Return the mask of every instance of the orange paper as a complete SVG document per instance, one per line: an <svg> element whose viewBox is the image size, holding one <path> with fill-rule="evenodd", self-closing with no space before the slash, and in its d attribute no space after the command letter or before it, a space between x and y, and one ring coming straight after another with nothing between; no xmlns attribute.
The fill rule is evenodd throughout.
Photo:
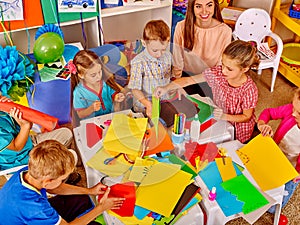
<svg viewBox="0 0 300 225"><path fill-rule="evenodd" d="M41 112L22 105L12 102L0 102L0 110L5 112L9 113L11 109L15 107L19 109L22 113L22 117L26 120L39 125L46 129L48 131L49 131L53 130L56 126L58 122L58 118L56 118L47 114Z"/></svg>

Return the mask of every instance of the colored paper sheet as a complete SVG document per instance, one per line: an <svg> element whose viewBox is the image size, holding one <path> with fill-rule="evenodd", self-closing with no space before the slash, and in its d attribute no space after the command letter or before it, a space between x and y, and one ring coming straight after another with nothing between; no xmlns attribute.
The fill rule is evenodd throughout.
<svg viewBox="0 0 300 225"><path fill-rule="evenodd" d="M154 129L156 136L157 139L158 137L159 122L160 110L160 102L159 98L158 98L153 95L152 96L152 115L151 119L154 125L155 129Z"/></svg>
<svg viewBox="0 0 300 225"><path fill-rule="evenodd" d="M114 177L122 175L125 172L131 167L131 164L126 161L123 156L119 157L115 159L113 164L104 165L104 160L113 156L107 152L104 148L101 148L87 163L87 165L109 176Z"/></svg>
<svg viewBox="0 0 300 225"><path fill-rule="evenodd" d="M103 214L102 214L98 216L94 221L99 223L99 225L106 225L106 224Z"/></svg>
<svg viewBox="0 0 300 225"><path fill-rule="evenodd" d="M224 164L222 158L216 158L215 160L219 171L222 178L223 182L235 177L236 177L236 172L234 167L232 161L231 157L225 157L224 160Z"/></svg>
<svg viewBox="0 0 300 225"><path fill-rule="evenodd" d="M129 155L138 156L141 149L141 144L146 130L147 124L147 118L131 118L126 115L122 114L115 114L113 117L112 122L108 129L107 133L103 141L103 145L105 149L110 151L129 154Z"/></svg>
<svg viewBox="0 0 300 225"><path fill-rule="evenodd" d="M137 198L136 201L136 205L140 206L162 215L168 217L170 216L174 208L181 196L186 187L190 183L192 175L180 170L180 166L178 165L162 163L158 163L153 165L150 170L147 174L138 188L136 194Z"/></svg>
<svg viewBox="0 0 300 225"><path fill-rule="evenodd" d="M222 181L220 174L215 161L213 161L208 164L204 169L199 172L199 174L201 178L206 185L209 190L213 189L212 188L212 187L216 187L216 200L223 212L225 216L229 216L242 212L242 208L244 203L236 199L236 196L233 195L229 192L224 190L221 185ZM241 173L235 165L234 165L237 175L240 175Z"/></svg>
<svg viewBox="0 0 300 225"><path fill-rule="evenodd" d="M198 175L195 169L190 163L185 161L173 154L170 154L168 157L171 163L177 164L181 166L181 170L182 170L188 173L192 174L192 178L196 177Z"/></svg>
<svg viewBox="0 0 300 225"><path fill-rule="evenodd" d="M135 160L135 162L131 169L129 179L131 181L137 182L141 182L146 175L149 170L151 169L152 165L156 164L158 162L154 159L150 158L143 159L139 157L138 156Z"/></svg>
<svg viewBox="0 0 300 225"><path fill-rule="evenodd" d="M259 192L247 178L242 174L224 182L221 185L224 189L228 191L234 195L237 196L237 199L245 203L242 210L244 214L247 214L269 203L265 197Z"/></svg>
<svg viewBox="0 0 300 225"><path fill-rule="evenodd" d="M218 121L213 118L209 118L209 119L202 123L201 122L200 129L200 133L205 131L206 129L210 128L213 124L217 122ZM185 128L190 130L191 122L193 121L189 120L191 121L186 121L185 126Z"/></svg>
<svg viewBox="0 0 300 225"><path fill-rule="evenodd" d="M140 220L141 220L148 215L151 211L142 207L136 205L134 209L134 216Z"/></svg>
<svg viewBox="0 0 300 225"><path fill-rule="evenodd" d="M28 107L12 102L0 102L0 107L1 111L3 111L9 113L11 109L15 107L19 109L22 113L22 117L26 120L34 123L39 125L49 131L53 130L56 126L58 122L58 119L54 117L44 113Z"/></svg>
<svg viewBox="0 0 300 225"><path fill-rule="evenodd" d="M195 102L200 110L198 113L198 117L200 122L202 123L207 120L211 117L212 117L213 113L213 107L208 104L205 103L199 100L188 95L187 96L187 97L190 101Z"/></svg>
<svg viewBox="0 0 300 225"><path fill-rule="evenodd" d="M126 217L122 217L111 211L107 212L112 216L108 224L119 225L152 225L152 224L154 220L153 218L147 216L145 217L141 220L135 217L136 216ZM121 223L119 222L120 220L121 222Z"/></svg>
<svg viewBox="0 0 300 225"><path fill-rule="evenodd" d="M102 136L103 130L97 125L93 123L87 123L86 126L86 135L87 145L90 149L91 148L101 140L102 140Z"/></svg>
<svg viewBox="0 0 300 225"><path fill-rule="evenodd" d="M263 191L265 191L276 188L295 178L298 174L297 172L278 146L271 137L265 137L260 134L253 139L247 144L238 150L236 152L256 182Z"/></svg>
<svg viewBox="0 0 300 225"><path fill-rule="evenodd" d="M150 128L149 133L149 143L148 143L146 151L144 155L146 156L162 152L167 151L173 150L174 148L174 146L168 133L167 132L166 128L160 123L158 125L158 135L156 135L155 127L154 126Z"/></svg>
<svg viewBox="0 0 300 225"><path fill-rule="evenodd" d="M118 197L126 199L123 202L122 206L118 209L111 209L111 211L112 211L120 216L125 217L129 217L133 216L136 198L136 190L134 182L128 182L124 183L118 183L111 186L110 187L110 191L108 195L110 197ZM102 194L98 196L98 200L100 201L103 196L103 194Z"/></svg>

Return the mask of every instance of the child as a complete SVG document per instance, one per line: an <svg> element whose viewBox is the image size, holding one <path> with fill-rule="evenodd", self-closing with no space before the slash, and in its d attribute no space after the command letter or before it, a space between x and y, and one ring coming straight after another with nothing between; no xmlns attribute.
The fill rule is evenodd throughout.
<svg viewBox="0 0 300 225"><path fill-rule="evenodd" d="M300 159L299 155L300 151L300 141L299 137L300 133L300 88L296 88L293 98L292 103L287 104L276 108L268 108L264 110L260 115L257 124L259 130L263 136L273 136L273 131L271 127L268 123L271 120L281 120L280 124L277 129L273 137L274 141L278 144L280 148L287 157L291 163L295 166L297 171L300 172ZM294 192L298 184L300 179L300 174L299 176L285 184L285 189L289 194L285 196L283 198L282 208L286 205L289 200ZM274 213L274 208L269 211Z"/></svg>
<svg viewBox="0 0 300 225"><path fill-rule="evenodd" d="M235 138L243 143L249 140L254 129L255 121L255 116L254 112L258 99L258 90L254 82L247 74L250 68L258 65L259 59L256 53L256 50L250 43L238 40L229 44L224 51L222 57L222 66L220 65L206 70L201 74L190 77L186 77L178 79L164 87L157 88L155 92L156 96L160 97L169 90L176 89L180 86L183 87L188 86L192 84L206 81L211 88L213 93L213 100L217 107L214 110L214 117L217 119L226 120L232 123L235 128Z"/></svg>
<svg viewBox="0 0 300 225"><path fill-rule="evenodd" d="M134 106L134 110L138 112L146 112L147 116L151 117L152 109L152 93L155 88L159 86L164 86L170 82L171 74L171 68L172 58L171 54L167 49L169 45L170 35L170 29L166 23L162 20L150 20L146 25L144 29L143 34L142 44L145 48L142 52L137 55L131 62L131 74L129 83L128 88L132 89L132 93L135 99ZM164 100L168 96L163 96Z"/></svg>
<svg viewBox="0 0 300 225"><path fill-rule="evenodd" d="M88 50L80 50L74 57L73 62L71 61L68 66L70 70L76 76L72 76L72 83L75 83L76 86L73 92L73 106L77 114L80 119L89 118L113 112L114 110L113 102L117 102L119 103L123 101L125 97L123 93L119 93L122 87L115 82L113 74L111 74L97 55L97 54L92 51Z"/></svg>
<svg viewBox="0 0 300 225"><path fill-rule="evenodd" d="M30 131L32 126L32 123L23 119L22 114L18 108L12 108L9 114L0 110L0 170L3 170L22 165L26 165L28 162L28 157L29 153L33 146L45 140L51 139L56 140L66 146L70 146L73 136L72 131L67 128L62 128L56 129L50 132L35 134L37 135L30 135ZM5 97L0 95L0 102L12 101Z"/></svg>
<svg viewBox="0 0 300 225"><path fill-rule="evenodd" d="M28 167L22 169L13 175L7 182L0 191L0 206L1 224L89 224L99 224L95 222L89 223L105 210L112 209L116 209L120 208L123 202L124 198L108 198L108 194L110 189L100 183L90 188L79 187L67 184L63 182L74 169L74 157L66 147L57 141L49 140L41 143L34 147L30 153L30 157ZM88 195L97 195L105 193L99 204L92 209L92 205ZM47 199L46 191L57 196ZM80 215L84 213L91 208L89 212L81 216ZM108 188L104 192L102 188Z"/></svg>

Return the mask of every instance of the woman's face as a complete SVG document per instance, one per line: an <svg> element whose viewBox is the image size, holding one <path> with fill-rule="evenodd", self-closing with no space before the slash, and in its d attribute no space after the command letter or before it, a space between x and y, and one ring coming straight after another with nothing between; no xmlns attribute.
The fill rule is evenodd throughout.
<svg viewBox="0 0 300 225"><path fill-rule="evenodd" d="M93 85L91 84L99 83L101 81L102 77L102 68L100 64L96 63L91 67L92 68L87 69L83 77L82 77L85 83Z"/></svg>
<svg viewBox="0 0 300 225"><path fill-rule="evenodd" d="M203 22L210 22L214 14L215 5L213 0L195 0L194 7L194 14L196 18L196 21Z"/></svg>

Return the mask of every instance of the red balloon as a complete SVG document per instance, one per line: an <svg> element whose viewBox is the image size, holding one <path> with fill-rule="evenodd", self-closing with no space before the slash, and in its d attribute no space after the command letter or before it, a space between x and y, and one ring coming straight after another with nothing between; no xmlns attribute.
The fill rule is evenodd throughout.
<svg viewBox="0 0 300 225"><path fill-rule="evenodd" d="M288 224L288 220L286 216L282 214L280 216L278 225L287 225Z"/></svg>

